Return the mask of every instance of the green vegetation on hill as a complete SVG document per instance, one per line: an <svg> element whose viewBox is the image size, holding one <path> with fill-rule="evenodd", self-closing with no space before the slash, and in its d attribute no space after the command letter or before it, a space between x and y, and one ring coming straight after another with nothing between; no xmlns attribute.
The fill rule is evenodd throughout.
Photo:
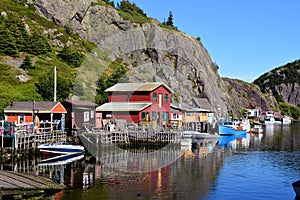
<svg viewBox="0 0 300 200"><path fill-rule="evenodd" d="M61 100L67 98L72 90L76 74L76 69L81 63L85 56L84 55L96 46L88 41L81 40L76 34L68 33L62 28L57 26L52 22L38 15L32 5L25 5L25 1L6 0L2 0L0 10L0 72L0 118L3 117L3 110L8 105L11 100L28 101L37 100L35 101L49 100L53 100L53 92L46 92L42 90L53 90L53 81L49 83L52 72L56 65L58 74L57 81L60 85L57 96ZM57 44L62 42L63 46ZM67 42L70 46L66 47ZM67 85L69 89L65 89Z"/></svg>
<svg viewBox="0 0 300 200"><path fill-rule="evenodd" d="M287 64L280 67L278 67L264 74L254 81L255 84L259 86L262 92L267 93L272 92L273 95L279 103L279 106L282 114L291 116L295 119L299 119L300 117L300 105L295 106L284 102L282 95L278 92L275 88L282 84L286 85L290 84L293 88L295 83L298 83L300 86L300 59L295 61Z"/></svg>
<svg viewBox="0 0 300 200"><path fill-rule="evenodd" d="M260 87L263 92L268 92L268 89L273 88L278 85L284 83L282 84L295 83L299 83L300 85L300 60L296 60L296 61L274 69L269 72L264 74L254 81L254 83Z"/></svg>

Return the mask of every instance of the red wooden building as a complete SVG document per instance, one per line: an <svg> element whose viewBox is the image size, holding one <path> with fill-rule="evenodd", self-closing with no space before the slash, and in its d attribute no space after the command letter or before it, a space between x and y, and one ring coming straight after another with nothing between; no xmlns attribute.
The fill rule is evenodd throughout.
<svg viewBox="0 0 300 200"><path fill-rule="evenodd" d="M33 101L29 102L17 101L11 101L10 105L4 109L4 113L6 121L15 123L17 127L18 126L33 124L33 120L36 126L40 126L43 127L42 123L46 124L47 123L50 127L52 129L54 125L60 125L61 128L64 129L64 119L67 112L63 105L58 102L37 102Z"/></svg>
<svg viewBox="0 0 300 200"><path fill-rule="evenodd" d="M166 125L169 123L170 115L170 109L171 95L173 92L167 85L163 83L153 82L148 82L146 83L119 83L107 89L106 92L108 92L108 102L96 108L96 112L101 112L103 119L108 119L113 117L116 119L125 119L129 123L133 122L136 123L150 123L154 126L159 125Z"/></svg>

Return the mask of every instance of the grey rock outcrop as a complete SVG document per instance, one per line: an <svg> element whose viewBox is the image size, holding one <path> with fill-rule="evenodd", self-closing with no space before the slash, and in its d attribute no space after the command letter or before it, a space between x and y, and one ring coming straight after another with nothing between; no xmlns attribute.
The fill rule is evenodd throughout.
<svg viewBox="0 0 300 200"><path fill-rule="evenodd" d="M165 81L175 92L174 97L174 101L201 106L197 100L200 96L208 98L215 112L222 116L227 115L227 100L224 92L225 88L223 81L219 75L215 66L208 53L200 41L186 35L180 32L163 29L155 23L135 24L121 18L116 10L109 6L103 6L96 4L92 4L93 0L74 1L76 0L36 0L34 4L38 12L42 15L53 21L59 26L71 28L83 38L97 44L100 50L108 54L112 60L120 57L126 62L130 64L130 79L133 81Z"/></svg>
<svg viewBox="0 0 300 200"><path fill-rule="evenodd" d="M240 80L231 79L227 78L223 78L224 84L225 82L227 93L226 91L227 97L227 99L230 110L234 116L238 117L240 113L239 111L249 106L258 107L265 111L269 110L273 110L278 111L278 108L276 104L275 105L276 99L271 95L262 93L260 89L256 84L244 82Z"/></svg>

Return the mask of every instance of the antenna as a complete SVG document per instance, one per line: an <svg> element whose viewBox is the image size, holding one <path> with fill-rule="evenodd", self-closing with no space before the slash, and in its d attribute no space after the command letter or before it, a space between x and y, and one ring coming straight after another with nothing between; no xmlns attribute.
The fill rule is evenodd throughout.
<svg viewBox="0 0 300 200"><path fill-rule="evenodd" d="M56 76L56 65L54 68L54 102L56 102L56 81L57 83Z"/></svg>

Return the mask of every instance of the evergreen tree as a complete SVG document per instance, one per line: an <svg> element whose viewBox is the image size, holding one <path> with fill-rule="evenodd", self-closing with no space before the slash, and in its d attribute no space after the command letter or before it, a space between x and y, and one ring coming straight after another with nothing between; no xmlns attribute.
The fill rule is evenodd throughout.
<svg viewBox="0 0 300 200"><path fill-rule="evenodd" d="M23 61L23 62L20 67L25 70L29 69L33 69L36 67L32 66L32 63L29 55L26 55L26 56Z"/></svg>
<svg viewBox="0 0 300 200"><path fill-rule="evenodd" d="M19 51L17 46L16 41L12 34L10 30L5 28L2 29L0 25L0 55L8 55L16 57L19 56Z"/></svg>
<svg viewBox="0 0 300 200"><path fill-rule="evenodd" d="M166 25L173 26L173 14L171 10L169 13L168 21L167 19Z"/></svg>
<svg viewBox="0 0 300 200"><path fill-rule="evenodd" d="M57 56L64 62L71 66L76 67L80 66L84 59L84 55L83 55L79 52L78 51L73 49L69 47L64 47Z"/></svg>
<svg viewBox="0 0 300 200"><path fill-rule="evenodd" d="M37 83L35 83L35 85L39 94L43 97L43 100L48 101L53 101L54 99L54 74L53 72L51 73L52 72L40 77ZM63 77L59 76L57 76L57 101L63 100L68 98L69 94L70 94L72 89L72 85L70 81L67 79Z"/></svg>

